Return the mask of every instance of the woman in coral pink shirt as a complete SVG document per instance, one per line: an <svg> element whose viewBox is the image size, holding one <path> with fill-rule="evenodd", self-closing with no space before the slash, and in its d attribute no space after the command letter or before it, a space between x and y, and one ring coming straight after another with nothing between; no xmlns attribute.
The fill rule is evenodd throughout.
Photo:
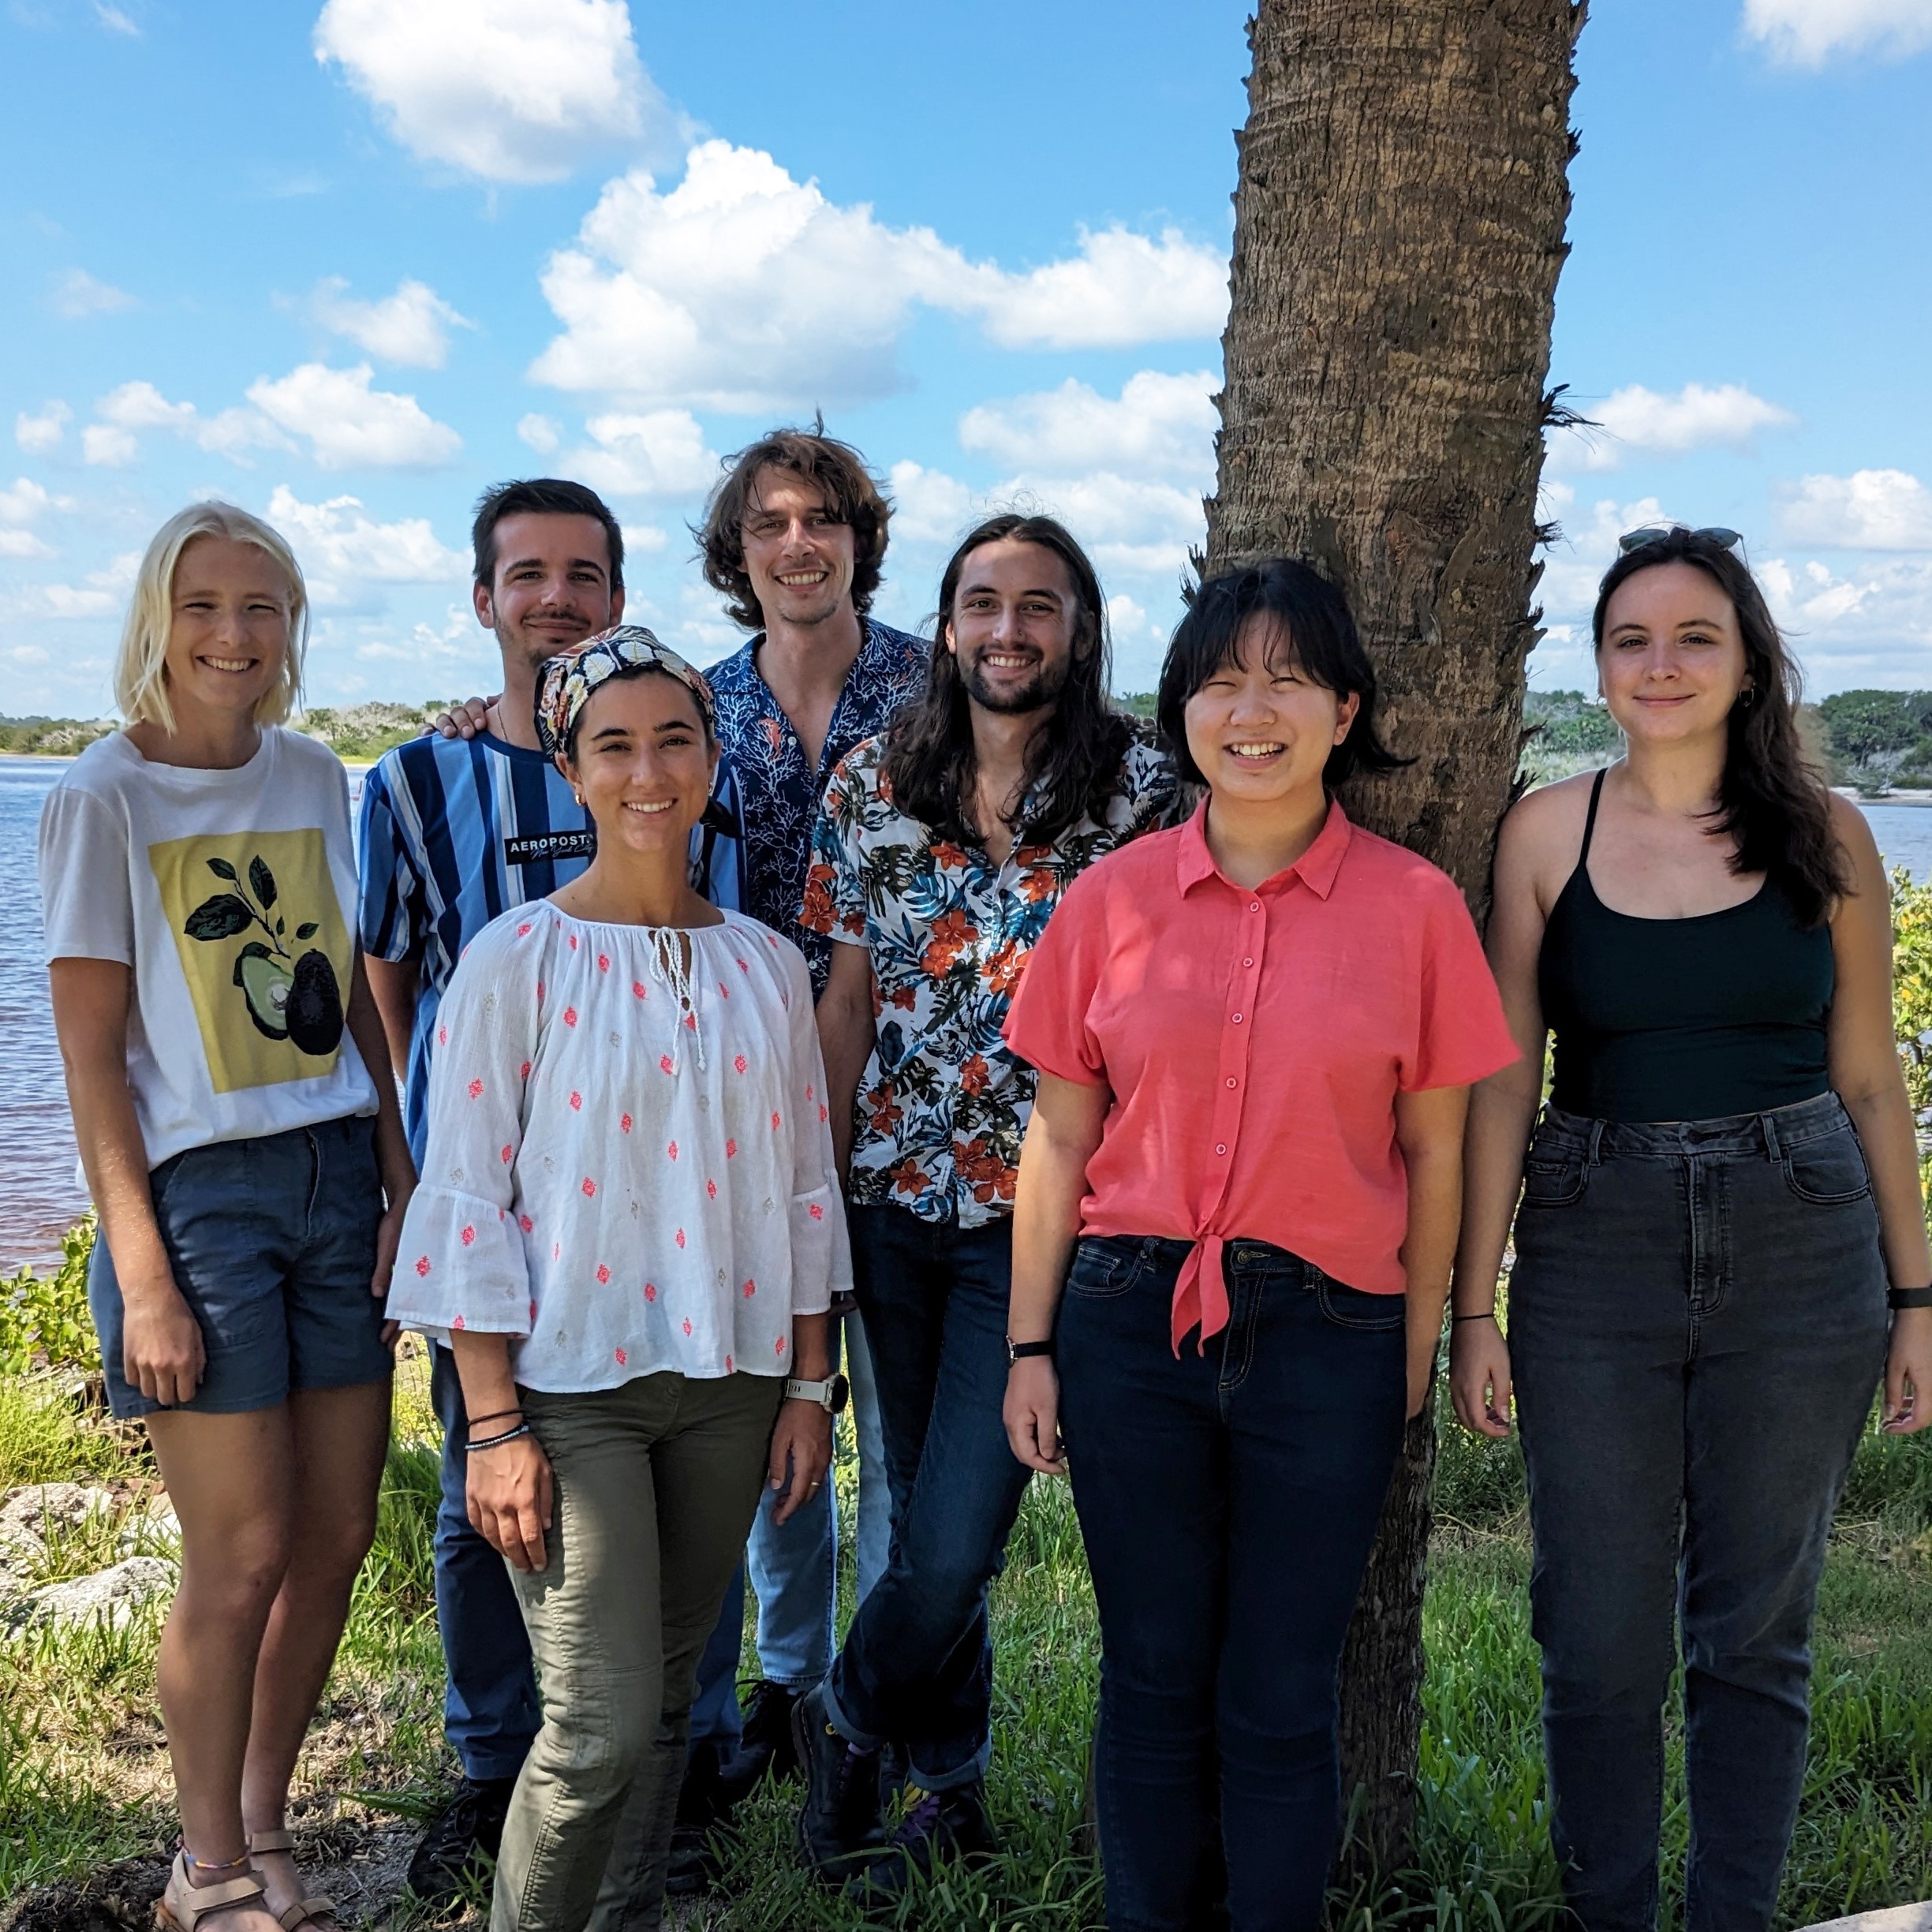
<svg viewBox="0 0 1932 1932"><path fill-rule="evenodd" d="M1467 1089L1516 1055L1467 910L1450 880L1414 854L1352 826L1332 791L1343 778L1395 764L1374 731L1375 678L1340 593L1305 565L1278 560L1208 583L1174 637L1160 682L1159 719L1184 772L1209 793L1191 820L1104 858L1072 885L1033 953L1005 1037L1041 1073L1017 1188L1007 1425L1017 1456L1035 1470L1071 1472L1097 1594L1104 1643L1097 1788L1110 1932L1165 1932L1192 1925L1222 1853L1234 1932L1306 1932L1318 1923L1339 1818L1336 1664L1404 1427L1426 1399L1456 1237Z"/></svg>

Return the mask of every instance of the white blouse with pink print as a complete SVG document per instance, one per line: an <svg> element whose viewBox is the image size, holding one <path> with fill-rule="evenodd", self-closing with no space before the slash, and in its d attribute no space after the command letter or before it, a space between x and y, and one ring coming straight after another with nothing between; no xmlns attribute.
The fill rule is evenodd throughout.
<svg viewBox="0 0 1932 1932"><path fill-rule="evenodd" d="M677 930L582 922L540 900L509 912L480 933L464 955L443 1001L431 1068L426 1160L404 1224L387 1312L405 1326L443 1338L460 1329L508 1334L517 1383L554 1393L600 1390L665 1370L702 1379L735 1373L788 1374L793 1315L823 1311L851 1280L807 969L798 950L748 917L727 912L721 925Z"/></svg>

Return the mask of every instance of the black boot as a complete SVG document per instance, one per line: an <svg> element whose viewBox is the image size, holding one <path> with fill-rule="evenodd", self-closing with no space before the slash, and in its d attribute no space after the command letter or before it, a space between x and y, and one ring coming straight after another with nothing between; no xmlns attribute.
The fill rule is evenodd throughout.
<svg viewBox="0 0 1932 1932"><path fill-rule="evenodd" d="M418 1902L434 1916L444 1916L467 1904L475 1885L487 1885L489 1866L497 1855L507 1809L516 1781L514 1777L482 1781L464 1778L447 1804L431 1821L411 1859L405 1882Z"/></svg>
<svg viewBox="0 0 1932 1932"><path fill-rule="evenodd" d="M762 1680L754 1686L745 1703L741 1739L736 1748L725 1760L721 1769L722 1786L733 1805L754 1790L768 1775L779 1781L791 1777L798 1770L798 1758L791 1734L791 1714L802 1693L788 1687Z"/></svg>
<svg viewBox="0 0 1932 1932"><path fill-rule="evenodd" d="M998 1844L986 1807L983 1782L976 1781L940 1792L926 1792L906 1814L888 1848L875 1855L844 1887L846 1896L870 1909L894 1905L917 1878L929 1878L936 1858L965 1862L985 1858L998 1851Z"/></svg>
<svg viewBox="0 0 1932 1932"><path fill-rule="evenodd" d="M693 1744L679 1794L667 1867L665 1889L667 1896L693 1896L709 1892L722 1876L722 1860L715 1845L714 1833L728 1825L734 1804L724 1790L717 1744L707 1738Z"/></svg>
<svg viewBox="0 0 1932 1932"><path fill-rule="evenodd" d="M837 1884L862 1859L884 1844L877 1753L852 1746L831 1725L828 1713L823 1684L801 1697L790 1713L793 1740L806 1784L797 1828L803 1859L821 1878Z"/></svg>

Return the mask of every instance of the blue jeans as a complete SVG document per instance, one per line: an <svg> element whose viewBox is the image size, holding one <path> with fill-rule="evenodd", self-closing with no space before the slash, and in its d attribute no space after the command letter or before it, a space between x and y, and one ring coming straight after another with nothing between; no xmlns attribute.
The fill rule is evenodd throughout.
<svg viewBox="0 0 1932 1932"><path fill-rule="evenodd" d="M932 1791L957 1787L981 1778L989 1755L992 1661L985 1606L988 1586L999 1571L1029 1473L1011 1453L1001 1417L1007 1370L1005 1344L1011 1265L1011 1225L1005 1219L973 1229L924 1220L896 1206L866 1206L850 1210L855 1287L876 1373L893 1519L888 1566L857 1612L827 1683L828 1713L836 1728L861 1747L902 1741L914 1781Z"/></svg>
<svg viewBox="0 0 1932 1932"><path fill-rule="evenodd" d="M1169 1309L1188 1243L1150 1237L1083 1239L1067 1282L1056 1330L1063 1426L1072 1486L1095 1589L1103 1644L1096 1791L1110 1932L1182 1932L1201 1922L1220 1869L1212 1839L1217 1798L1229 1912L1235 1932L1312 1932L1319 1924L1340 1823L1336 1678L1341 1650L1402 1438L1406 1398L1405 1300L1347 1288L1294 1255L1258 1241L1229 1241L1224 1253L1231 1320L1199 1352L1195 1333L1172 1352Z"/></svg>
<svg viewBox="0 0 1932 1932"><path fill-rule="evenodd" d="M1543 1651L1544 1726L1553 1798L1552 1832L1570 1906L1587 1932L1646 1932L1656 1923L1664 1753L1661 1717L1681 1621L1691 1840L1687 1878L1687 1932L1760 1932L1770 1923L1803 1781L1807 1731L1810 1629L1830 1518L1882 1372L1889 1327L1878 1221L1863 1152L1837 1097L1832 1093L1767 1113L1689 1123L1621 1126L1547 1110L1529 1154L1510 1295L1509 1335L1534 1530L1533 1628Z"/></svg>
<svg viewBox="0 0 1932 1932"><path fill-rule="evenodd" d="M764 1490L742 1564L735 1573L699 1666L698 1694L692 1711L692 1738L728 1747L742 1733L742 1714L738 1699L747 1568L758 1607L757 1650L765 1680L798 1691L820 1681L829 1668L834 1644L839 1530L835 1489L830 1483L781 1527L771 1520L778 1498ZM875 1383L860 1320L850 1315L841 1323L860 1463L857 1590L861 1600L885 1567L889 1518Z"/></svg>
<svg viewBox="0 0 1932 1932"><path fill-rule="evenodd" d="M465 1418L461 1386L451 1351L437 1343L432 1347L432 1399L444 1431L440 1501L435 1532L435 1579L439 1620L446 1658L445 1731L467 1777L480 1781L514 1777L519 1773L542 1721L528 1636L506 1562L469 1524L465 1508Z"/></svg>

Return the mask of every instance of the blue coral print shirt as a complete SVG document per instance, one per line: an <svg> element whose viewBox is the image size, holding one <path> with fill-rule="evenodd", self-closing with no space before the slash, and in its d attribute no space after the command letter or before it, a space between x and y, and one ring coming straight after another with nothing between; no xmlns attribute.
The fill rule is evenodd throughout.
<svg viewBox="0 0 1932 1932"><path fill-rule="evenodd" d="M1177 795L1172 760L1144 734L1134 737L1100 824L1086 817L1052 843L1029 842L1025 828L1037 801L1029 799L1010 855L997 867L981 847L954 843L896 809L880 782L879 741L858 746L833 775L817 820L802 922L809 931L868 948L875 981L877 1040L858 1094L847 1198L855 1205L900 1205L924 1219L973 1228L1011 1213L1020 1151L1037 1082L1034 1071L1007 1048L1001 1030L1029 956L1065 888L1086 866L1160 821Z"/></svg>
<svg viewBox="0 0 1932 1932"><path fill-rule="evenodd" d="M734 794L731 801L742 827L740 907L801 947L807 961L815 1000L823 993L830 968L831 940L823 933L798 925L815 820L829 775L858 743L878 734L899 704L923 688L931 647L927 641L865 618L863 639L832 715L817 771L811 769L794 727L760 674L756 658L763 633L706 671L714 693L720 743L734 774Z"/></svg>

